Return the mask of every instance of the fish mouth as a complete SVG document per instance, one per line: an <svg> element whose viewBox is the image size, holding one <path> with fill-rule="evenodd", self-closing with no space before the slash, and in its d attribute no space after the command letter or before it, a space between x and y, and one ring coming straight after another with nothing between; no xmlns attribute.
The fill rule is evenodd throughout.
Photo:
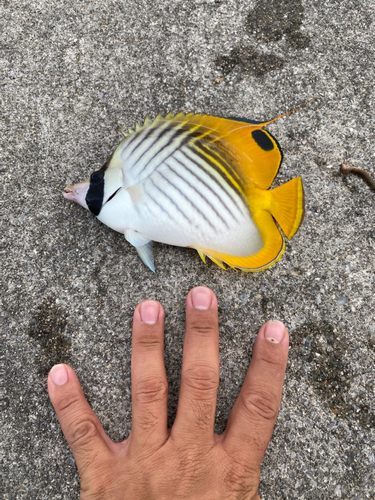
<svg viewBox="0 0 375 500"><path fill-rule="evenodd" d="M86 201L86 195L89 188L89 180L73 185L65 187L63 194L64 198L75 202L87 209L88 207Z"/></svg>

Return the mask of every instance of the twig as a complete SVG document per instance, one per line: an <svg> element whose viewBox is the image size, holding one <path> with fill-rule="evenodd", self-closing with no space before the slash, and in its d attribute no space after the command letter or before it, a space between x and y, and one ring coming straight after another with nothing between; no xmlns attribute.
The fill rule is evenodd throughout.
<svg viewBox="0 0 375 500"><path fill-rule="evenodd" d="M375 180L371 175L370 173L365 170L361 168L356 167L348 166L345 165L345 161L344 159L340 167L340 172L345 175L352 173L364 179L371 189L375 191Z"/></svg>

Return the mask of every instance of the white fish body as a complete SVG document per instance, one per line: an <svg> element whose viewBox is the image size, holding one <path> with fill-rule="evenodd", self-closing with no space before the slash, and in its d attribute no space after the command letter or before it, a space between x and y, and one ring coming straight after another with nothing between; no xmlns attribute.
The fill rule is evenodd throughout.
<svg viewBox="0 0 375 500"><path fill-rule="evenodd" d="M123 176L122 187L108 205L104 205L98 217L100 221L117 231L123 233L128 229L138 232L152 240L176 246L193 247L201 246L208 248L213 245L219 252L245 256L258 251L263 244L259 230L253 221L249 210L239 197L231 197L224 186L215 185L215 193L211 187L212 181L209 176L187 159L183 167L178 161L182 160L183 150L171 155L167 161L152 162L147 176L137 176L136 174L146 167L147 159L141 160L134 166L135 160L126 150L126 141L116 153L121 157L126 156L121 165ZM218 204L226 201L227 209L220 212L215 209ZM135 175L132 171L136 169Z"/></svg>

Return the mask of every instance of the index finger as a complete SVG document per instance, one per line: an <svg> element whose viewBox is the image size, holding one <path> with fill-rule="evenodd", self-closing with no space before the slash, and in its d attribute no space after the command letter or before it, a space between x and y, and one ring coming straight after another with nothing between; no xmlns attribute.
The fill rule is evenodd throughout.
<svg viewBox="0 0 375 500"><path fill-rule="evenodd" d="M289 342L288 332L283 324L277 321L270 321L261 327L254 346L253 357L240 393L230 414L226 430L223 437L225 446L228 450L235 449L240 450L244 460L252 459L254 466L260 465L271 437L279 409L288 354Z"/></svg>

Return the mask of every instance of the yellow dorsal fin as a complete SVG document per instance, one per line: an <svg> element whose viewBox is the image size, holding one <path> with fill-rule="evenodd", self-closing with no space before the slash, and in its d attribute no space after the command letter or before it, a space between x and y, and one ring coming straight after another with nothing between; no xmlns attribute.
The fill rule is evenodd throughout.
<svg viewBox="0 0 375 500"><path fill-rule="evenodd" d="M282 155L279 145L273 136L263 128L274 121L295 111L306 105L311 101L304 104L271 120L263 122L251 122L250 120L233 118L223 118L214 116L180 112L174 116L170 111L164 118L160 112L152 122L146 117L143 127L156 125L161 122L168 122L172 124L181 123L184 128L195 130L197 135L195 140L199 148L199 141L206 146L205 156L210 156L210 148L215 157L215 161L223 164L228 171L228 176L233 179L237 188L246 196L249 188L256 187L266 190L270 187L277 173L282 160ZM129 134L133 134L142 128L136 123L135 132L129 128Z"/></svg>
<svg viewBox="0 0 375 500"><path fill-rule="evenodd" d="M140 130L142 127L137 123L139 122L135 122L135 130L136 132Z"/></svg>
<svg viewBox="0 0 375 500"><path fill-rule="evenodd" d="M269 133L261 130L266 123L249 123L237 120L205 115L180 113L174 116L158 117L154 121L168 121L172 123L183 123L184 127L198 130L201 134L198 139L204 140L204 144L219 154L229 158L230 165L242 180L241 185L254 185L263 189L268 189L277 173L282 158L282 154L276 141Z"/></svg>
<svg viewBox="0 0 375 500"><path fill-rule="evenodd" d="M218 151L229 158L231 165L240 177L244 186L254 186L263 189L268 189L272 183L277 173L282 160L282 153L276 140L268 131L262 130L265 126L305 106L315 98L300 106L271 120L253 123L249 120L233 118L224 118L206 115L187 113L189 114L180 113L174 116L169 114L164 118L158 118L158 120L169 120L173 122L184 123L184 127L198 127L202 134L201 138Z"/></svg>
<svg viewBox="0 0 375 500"><path fill-rule="evenodd" d="M319 99L316 97L314 98L313 98L301 105L293 109L274 118L267 122L265 122L264 126L276 121L281 118L286 116L304 107L312 102L317 99Z"/></svg>

